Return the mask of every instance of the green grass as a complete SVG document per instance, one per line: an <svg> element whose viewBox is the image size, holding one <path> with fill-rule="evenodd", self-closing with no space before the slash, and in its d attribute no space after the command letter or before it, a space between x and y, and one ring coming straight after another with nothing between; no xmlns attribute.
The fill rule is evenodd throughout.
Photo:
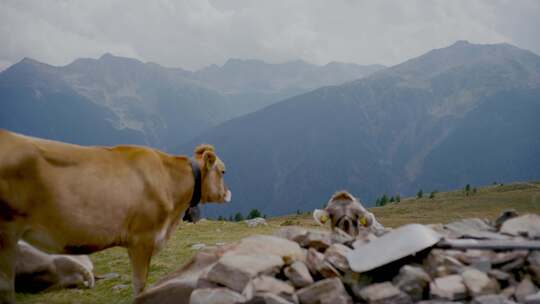
<svg viewBox="0 0 540 304"><path fill-rule="evenodd" d="M491 186L478 189L477 193L467 196L462 190L435 194L435 198L403 199L401 202L371 209L384 226L394 227L409 223L446 223L460 218L475 217L495 218L502 210L512 208L521 213L529 212L540 213L540 182L518 183L501 186ZM309 214L278 217L269 220L269 225L250 228L244 223L236 223L213 221L203 221L196 224L183 224L168 242L163 251L152 259L148 284L152 284L165 275L177 269L195 253L190 246L196 243L211 245L223 242L228 243L253 234L270 234L283 226L294 225L317 227ZM126 251L120 248L115 248L91 255L97 275L113 272L121 275L115 279L97 281L94 290L60 290L34 294L17 294L17 303L131 303L133 299L131 285L131 270ZM127 285L125 289L114 289L113 287L122 284Z"/></svg>

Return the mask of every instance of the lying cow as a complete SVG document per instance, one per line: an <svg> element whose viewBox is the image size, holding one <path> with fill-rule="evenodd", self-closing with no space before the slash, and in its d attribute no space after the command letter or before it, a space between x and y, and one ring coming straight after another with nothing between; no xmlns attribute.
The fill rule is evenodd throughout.
<svg viewBox="0 0 540 304"><path fill-rule="evenodd" d="M62 288L93 288L95 283L95 278L93 272L93 265L88 256L84 255L68 255L48 254L39 250L23 241L19 241L17 251L17 255L15 267L15 287L17 292L38 292L44 290L48 290Z"/></svg>
<svg viewBox="0 0 540 304"><path fill-rule="evenodd" d="M323 226L328 220L331 220L331 227L333 230L338 228L350 235L356 237L362 227L369 229L376 234L380 234L384 231L384 227L378 222L373 214L365 209L358 200L347 191L339 191L332 196L328 202L324 210L317 209L313 212L313 216L316 222Z"/></svg>
<svg viewBox="0 0 540 304"><path fill-rule="evenodd" d="M30 137L0 130L0 303L14 302L14 268L17 242L20 238L45 251L68 254L87 254L116 246L127 247L133 270L134 293L139 294L145 287L151 257L162 247L188 207L194 207L199 202L223 202L231 200L231 193L224 184L225 165L216 155L213 146L203 145L195 148L194 159L184 156L173 156L150 148L134 146L102 147L86 147Z"/></svg>

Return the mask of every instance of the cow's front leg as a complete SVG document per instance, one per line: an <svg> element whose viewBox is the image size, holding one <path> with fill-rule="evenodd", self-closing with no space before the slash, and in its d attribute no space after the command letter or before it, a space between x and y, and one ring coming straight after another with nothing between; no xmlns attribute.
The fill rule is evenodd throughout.
<svg viewBox="0 0 540 304"><path fill-rule="evenodd" d="M132 267L132 274L133 286L134 294L137 295L144 290L146 283L151 258L153 251L153 245L141 244L137 244L128 248L128 253L131 261Z"/></svg>
<svg viewBox="0 0 540 304"><path fill-rule="evenodd" d="M0 304L11 303L15 303L15 291L14 289L15 267L17 244L18 235L9 229L0 224Z"/></svg>

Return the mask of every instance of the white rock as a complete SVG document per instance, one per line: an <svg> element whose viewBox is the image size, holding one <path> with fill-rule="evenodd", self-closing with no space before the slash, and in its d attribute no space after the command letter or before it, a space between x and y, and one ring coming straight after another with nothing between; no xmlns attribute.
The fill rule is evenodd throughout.
<svg viewBox="0 0 540 304"><path fill-rule="evenodd" d="M514 236L526 236L530 238L540 238L540 215L532 214L528 214L521 216L510 219L504 222L500 230L500 232Z"/></svg>
<svg viewBox="0 0 540 304"><path fill-rule="evenodd" d="M300 288L307 286L313 283L314 281L307 267L303 262L297 261L292 264L284 269L284 274L291 282L295 287Z"/></svg>
<svg viewBox="0 0 540 304"><path fill-rule="evenodd" d="M249 227L256 227L262 225L266 226L268 225L265 219L260 217L256 218L250 219L244 221L247 225Z"/></svg>
<svg viewBox="0 0 540 304"><path fill-rule="evenodd" d="M294 294L295 289L290 285L282 281L270 276L262 275L251 280L247 285L242 293L247 299L253 298L256 294L263 293L270 293L275 294L285 299L292 299Z"/></svg>
<svg viewBox="0 0 540 304"><path fill-rule="evenodd" d="M430 285L430 291L432 298L438 299L449 300L451 301L463 299L467 297L467 291L462 278L460 275L451 275L435 279Z"/></svg>
<svg viewBox="0 0 540 304"><path fill-rule="evenodd" d="M199 243L191 245L191 247L190 248L194 250L198 250L202 249L206 247L206 245L202 243Z"/></svg>
<svg viewBox="0 0 540 304"><path fill-rule="evenodd" d="M474 297L490 294L494 294L498 292L500 288L498 284L495 280L489 278L487 274L476 269L472 268L468 268L461 274L464 283L468 290L470 295Z"/></svg>
<svg viewBox="0 0 540 304"><path fill-rule="evenodd" d="M211 267L205 277L208 281L220 284L239 292L242 292L251 279L261 274L275 274L279 272L284 263L281 257L274 255L260 255L224 255L215 265Z"/></svg>
<svg viewBox="0 0 540 304"><path fill-rule="evenodd" d="M529 277L526 277L517 285L515 293L516 300L521 303L524 303L527 297L533 295L538 292L538 288L534 285Z"/></svg>
<svg viewBox="0 0 540 304"><path fill-rule="evenodd" d="M352 300L346 291L340 279L336 278L331 278L322 280L303 288L297 291L297 295L300 303L305 304L332 303L332 301L339 298L341 303L344 300L349 302L347 303L352 303Z"/></svg>
<svg viewBox="0 0 540 304"><path fill-rule="evenodd" d="M346 256L350 253L351 249L344 245L338 243L332 245L324 252L325 258L326 262L327 261L340 271L345 272L350 270L349 264Z"/></svg>
<svg viewBox="0 0 540 304"><path fill-rule="evenodd" d="M387 303L400 304L404 304L413 303L409 295L403 292L399 289L394 286L389 282L384 282L370 285L360 290L360 297L366 301L371 304L379 304Z"/></svg>
<svg viewBox="0 0 540 304"><path fill-rule="evenodd" d="M400 269L399 273L393 280L394 285L401 290L409 295L414 301L418 301L422 299L425 291L428 287L431 279L427 273L420 267L405 265Z"/></svg>
<svg viewBox="0 0 540 304"><path fill-rule="evenodd" d="M234 248L228 251L223 255L255 255L259 254L266 255L274 255L279 256L286 260L295 261L293 260L305 261L306 255L305 251L295 242L279 237L267 235L253 235L243 239L232 247Z"/></svg>

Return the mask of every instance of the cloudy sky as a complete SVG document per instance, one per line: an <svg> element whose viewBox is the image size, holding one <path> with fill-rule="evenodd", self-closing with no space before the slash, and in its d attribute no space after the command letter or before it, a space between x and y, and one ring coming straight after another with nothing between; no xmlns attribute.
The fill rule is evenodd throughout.
<svg viewBox="0 0 540 304"><path fill-rule="evenodd" d="M155 62L167 66L195 69L211 64L222 64L229 58L260 59L270 62L279 62L300 59L319 64L325 64L331 61L353 62L361 64L378 63L392 65L435 48L444 47L458 40L468 40L475 43L490 43L507 42L540 54L540 1L533 0L437 1L412 0L408 1L316 0L160 0L156 1L112 0L75 1L59 0L0 0L0 71L26 56L54 65L64 65L80 57L98 57L106 52Z"/></svg>

